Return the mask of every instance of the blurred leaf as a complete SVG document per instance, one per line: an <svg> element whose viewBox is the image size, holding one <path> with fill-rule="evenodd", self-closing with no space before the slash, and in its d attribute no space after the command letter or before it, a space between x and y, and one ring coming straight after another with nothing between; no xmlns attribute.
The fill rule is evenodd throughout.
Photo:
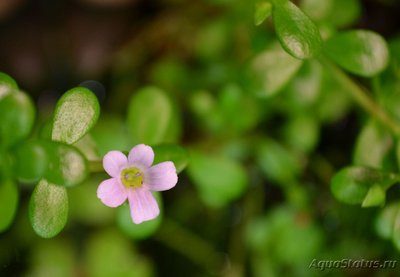
<svg viewBox="0 0 400 277"><path fill-rule="evenodd" d="M1 210L0 217L0 232L1 232L7 229L13 221L18 207L19 192L16 184L12 180L4 179L0 179L0 212Z"/></svg>
<svg viewBox="0 0 400 277"><path fill-rule="evenodd" d="M98 154L96 141L93 139L90 133L88 133L81 139L72 145L82 153L86 160L92 161L97 160L99 160L103 157Z"/></svg>
<svg viewBox="0 0 400 277"><path fill-rule="evenodd" d="M152 235L157 231L161 224L163 215L162 214L162 199L159 193L153 191L153 194L157 201L158 205L160 209L160 215L156 217L156 218L152 220L146 221L140 224L134 224L132 220L131 215L130 209L128 204L121 205L117 211L117 226L122 230L124 234L134 239L140 240L148 238Z"/></svg>
<svg viewBox="0 0 400 277"><path fill-rule="evenodd" d="M350 166L340 170L340 171L335 174L331 181L331 188L332 192L337 199L348 204L358 204L363 203L364 199L368 196L369 199L365 200L367 204L370 201L374 200L373 202L380 198L381 191L375 188L371 190L369 189L374 186L379 186L384 193L392 185L400 180L399 176L393 173L389 173L376 169L359 166Z"/></svg>
<svg viewBox="0 0 400 277"><path fill-rule="evenodd" d="M195 52L200 59L207 61L216 60L220 59L225 56L225 54L231 45L230 44L230 34L229 23L225 20L214 20L209 23L201 28L199 28L199 32L195 38Z"/></svg>
<svg viewBox="0 0 400 277"><path fill-rule="evenodd" d="M31 100L27 94L20 92L16 92L8 95L0 99L0 147L6 148L11 146L28 136L32 128L34 123L35 113L35 109L33 104Z"/></svg>
<svg viewBox="0 0 400 277"><path fill-rule="evenodd" d="M50 182L55 184L64 186L69 187L74 186L83 182L88 175L89 171L86 159L84 157L75 147L61 143L48 141L43 144L46 150L48 157L49 162L44 177Z"/></svg>
<svg viewBox="0 0 400 277"><path fill-rule="evenodd" d="M57 104L53 120L52 140L53 140L71 144L77 141L85 135L96 123L100 112L100 107L97 98L94 93L87 89L82 87L76 87L66 92L60 99Z"/></svg>
<svg viewBox="0 0 400 277"><path fill-rule="evenodd" d="M188 173L193 182L196 186L200 193L200 196L205 203L212 206L220 207L225 205L241 196L245 191L248 184L248 180L245 169L239 163L221 156L207 154L197 151L190 151L191 161L188 167Z"/></svg>
<svg viewBox="0 0 400 277"><path fill-rule="evenodd" d="M344 27L349 26L354 23L359 19L362 14L362 9L361 4L359 0L333 0L331 10L327 17L326 21L340 28ZM326 0L319 2L325 2Z"/></svg>
<svg viewBox="0 0 400 277"><path fill-rule="evenodd" d="M315 147L318 142L319 136L319 125L315 118L315 117L302 114L303 115L293 116L285 127L284 131L285 139L291 147L300 151L307 153L311 152Z"/></svg>
<svg viewBox="0 0 400 277"><path fill-rule="evenodd" d="M92 130L91 133L95 142L100 156L104 156L108 152L112 150L129 151L131 147L131 143L129 141L129 137L127 129L125 124L122 118L116 115L106 115L101 117L101 119Z"/></svg>
<svg viewBox="0 0 400 277"><path fill-rule="evenodd" d="M326 18L329 13L331 12L333 5L336 0L302 0L301 3L300 7L303 12L308 15L311 19L316 21L320 21Z"/></svg>
<svg viewBox="0 0 400 277"><path fill-rule="evenodd" d="M65 240L53 239L51 240L43 241L32 249L31 257L29 260L31 264L31 267L28 274L30 276L36 277L45 276L52 276L65 277L72 276L76 275L76 266L74 248L73 249L74 243Z"/></svg>
<svg viewBox="0 0 400 277"><path fill-rule="evenodd" d="M52 184L43 178L38 184L33 192L29 205L29 216L31 224L36 234L44 238L51 238L57 235L64 227L67 221L68 215L68 198L66 189L61 186Z"/></svg>
<svg viewBox="0 0 400 277"><path fill-rule="evenodd" d="M392 203L382 209L379 214L376 218L375 223L375 227L376 231L382 238L389 239L392 237L394 230L394 225L397 218L400 218L400 207L399 203Z"/></svg>
<svg viewBox="0 0 400 277"><path fill-rule="evenodd" d="M398 212L396 217L395 218L393 232L393 236L392 238L393 242L397 249L398 250L400 251L400 213Z"/></svg>
<svg viewBox="0 0 400 277"><path fill-rule="evenodd" d="M264 174L270 179L284 186L291 185L296 179L296 178L300 173L302 166L299 159L296 154L290 151L280 144L272 140L264 138L259 143L257 147L257 151L256 155L259 166Z"/></svg>
<svg viewBox="0 0 400 277"><path fill-rule="evenodd" d="M144 277L153 276L153 271L149 261L140 256L131 248L132 243L124 238L120 233L113 230L106 230L94 234L90 238L86 246L85 257L85 264L88 276L95 277L123 276L124 277Z"/></svg>
<svg viewBox="0 0 400 277"><path fill-rule="evenodd" d="M140 90L131 97L128 109L128 125L133 143L143 143L153 145L168 142L175 142L178 138L180 134L180 119L175 108L165 92L155 87L147 87Z"/></svg>
<svg viewBox="0 0 400 277"><path fill-rule="evenodd" d="M259 25L261 24L271 15L272 11L272 4L268 1L258 1L255 3L255 7L254 20L255 25Z"/></svg>
<svg viewBox="0 0 400 277"><path fill-rule="evenodd" d="M27 141L20 145L15 151L15 171L17 178L21 181L30 183L37 182L43 177L46 170L49 162L47 153L42 141L38 140L30 140L32 141Z"/></svg>
<svg viewBox="0 0 400 277"><path fill-rule="evenodd" d="M185 169L189 162L190 157L188 151L184 148L178 145L160 145L153 147L153 149L155 154L155 158L153 164L157 164L166 161L172 161L174 164L178 173Z"/></svg>
<svg viewBox="0 0 400 277"><path fill-rule="evenodd" d="M377 168L383 168L383 163L384 159L388 152L393 146L393 141L390 133L377 122L373 120L369 120L365 125L359 134L355 147L353 161L354 165L367 166Z"/></svg>
<svg viewBox="0 0 400 277"><path fill-rule="evenodd" d="M371 77L379 73L385 69L388 64L389 58L389 51L385 40L378 34L374 32L366 30L353 30L344 32L338 33L327 40L325 44L324 50L327 56L344 68L350 72L365 77Z"/></svg>
<svg viewBox="0 0 400 277"><path fill-rule="evenodd" d="M2 72L0 72L0 100L8 94L17 92L19 88L16 82L13 78L6 74Z"/></svg>
<svg viewBox="0 0 400 277"><path fill-rule="evenodd" d="M385 203L386 196L386 192L381 186L377 185L374 185L370 187L367 194L364 199L361 205L363 207L383 206Z"/></svg>
<svg viewBox="0 0 400 277"><path fill-rule="evenodd" d="M262 89L259 93L260 96L266 96L268 97L273 95L280 91L293 77L301 66L302 61L296 59L289 55L279 47L280 48L273 47L261 53L254 58L252 62L251 70L254 75L255 81L261 85Z"/></svg>
<svg viewBox="0 0 400 277"><path fill-rule="evenodd" d="M296 5L289 1L279 1L275 0L272 13L274 23L277 34L283 48L292 56L299 59L306 59L316 55L320 52L321 46L321 39L318 28L315 25Z"/></svg>

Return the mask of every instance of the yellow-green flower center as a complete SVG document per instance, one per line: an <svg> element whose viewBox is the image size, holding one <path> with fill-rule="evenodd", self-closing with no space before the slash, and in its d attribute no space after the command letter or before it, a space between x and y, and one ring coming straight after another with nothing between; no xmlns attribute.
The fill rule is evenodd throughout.
<svg viewBox="0 0 400 277"><path fill-rule="evenodd" d="M134 167L129 167L131 168L126 168L121 171L121 176L120 178L123 185L128 188L136 188L142 186L143 182L143 174L138 168Z"/></svg>

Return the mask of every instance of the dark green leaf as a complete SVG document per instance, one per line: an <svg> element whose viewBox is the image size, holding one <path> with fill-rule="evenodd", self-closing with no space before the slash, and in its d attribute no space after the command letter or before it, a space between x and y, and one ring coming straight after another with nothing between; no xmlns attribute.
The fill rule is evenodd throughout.
<svg viewBox="0 0 400 277"><path fill-rule="evenodd" d="M299 59L306 59L316 55L320 52L321 46L321 39L318 28L315 25L296 5L289 1L275 1L272 12L275 28L279 39L283 48L291 55Z"/></svg>
<svg viewBox="0 0 400 277"><path fill-rule="evenodd" d="M32 128L34 123L35 113L35 109L33 104L30 98L24 93L20 92L12 93L0 99L0 147L6 148L11 146L28 136Z"/></svg>
<svg viewBox="0 0 400 277"><path fill-rule="evenodd" d="M0 72L0 99L11 93L14 93L18 91L18 86L14 79L12 78L8 75L4 73Z"/></svg>
<svg viewBox="0 0 400 277"><path fill-rule="evenodd" d="M13 221L18 205L19 194L18 189L15 183L10 180L5 179L0 181L0 232L1 232L8 228Z"/></svg>
<svg viewBox="0 0 400 277"><path fill-rule="evenodd" d="M327 16L326 21L340 28L344 27L349 26L354 23L358 20L362 13L362 9L361 7L360 0L333 0L331 8L329 13ZM317 1L324 2L328 0L321 1L316 0Z"/></svg>
<svg viewBox="0 0 400 277"><path fill-rule="evenodd" d="M188 167L188 172L189 176L193 181L200 193L200 195L204 202L212 206L223 206L242 195L246 188L248 183L246 172L240 164L234 161L221 156L215 156L196 151L190 152L191 161Z"/></svg>
<svg viewBox="0 0 400 277"><path fill-rule="evenodd" d="M366 30L353 30L350 31L338 33L326 41L324 51L328 57L350 72L365 77L371 77L379 73L385 69L389 60L389 54L388 47L385 40L378 34L374 32Z"/></svg>
<svg viewBox="0 0 400 277"><path fill-rule="evenodd" d="M184 169L185 169L189 162L189 155L188 151L184 148L180 146L176 145L160 145L153 147L153 149L155 154L155 158L154 163L155 164L166 161L172 161L176 167L177 173L179 173Z"/></svg>
<svg viewBox="0 0 400 277"><path fill-rule="evenodd" d="M255 25L259 25L261 24L271 15L272 11L272 5L270 2L266 1L258 1L255 3L255 7L254 20Z"/></svg>
<svg viewBox="0 0 400 277"><path fill-rule="evenodd" d="M128 124L133 144L143 143L153 145L169 142L175 142L179 136L181 123L178 114L168 96L160 89L153 87L146 87L134 94L130 101L128 109Z"/></svg>
<svg viewBox="0 0 400 277"><path fill-rule="evenodd" d="M38 184L35 189L30 200L29 209L29 216L31 224L35 232L40 236L44 238L50 238L56 236L64 227L67 221L68 215L68 198L66 189L61 186L52 184L43 178Z"/></svg>
<svg viewBox="0 0 400 277"><path fill-rule="evenodd" d="M57 104L53 120L52 140L53 140L71 144L75 142L85 135L95 124L99 116L100 110L99 104L96 96L88 89L81 87L76 87L66 92L60 99Z"/></svg>
<svg viewBox="0 0 400 277"><path fill-rule="evenodd" d="M385 192L390 186L399 181L399 176L395 174L386 172L376 169L358 166L350 166L339 171L331 180L331 188L332 192L337 199L348 204L361 204L364 200L368 203L376 202L376 199L380 199L381 190ZM378 186L382 189L378 191L376 188L370 190L373 186ZM369 199L366 200L367 194Z"/></svg>

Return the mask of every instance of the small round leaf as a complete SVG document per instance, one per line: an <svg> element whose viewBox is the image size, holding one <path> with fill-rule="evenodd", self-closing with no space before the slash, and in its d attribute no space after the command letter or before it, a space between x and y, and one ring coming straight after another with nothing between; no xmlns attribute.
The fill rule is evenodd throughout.
<svg viewBox="0 0 400 277"><path fill-rule="evenodd" d="M57 104L53 120L52 140L53 140L71 144L75 142L85 135L95 124L99 116L100 110L99 103L96 96L88 89L81 87L76 87L66 92L60 99Z"/></svg>
<svg viewBox="0 0 400 277"><path fill-rule="evenodd" d="M5 179L0 181L0 232L1 232L7 229L13 221L18 205L19 194L18 189L15 183L10 180Z"/></svg>
<svg viewBox="0 0 400 277"><path fill-rule="evenodd" d="M154 165L165 161L172 161L176 167L177 173L179 173L184 169L185 169L189 162L189 155L188 151L184 148L178 145L161 145L153 147L153 148L155 155Z"/></svg>

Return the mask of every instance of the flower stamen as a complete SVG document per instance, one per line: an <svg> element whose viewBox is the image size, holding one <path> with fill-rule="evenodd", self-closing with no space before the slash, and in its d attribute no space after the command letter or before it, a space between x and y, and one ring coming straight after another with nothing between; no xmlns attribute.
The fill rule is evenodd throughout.
<svg viewBox="0 0 400 277"><path fill-rule="evenodd" d="M121 173L120 178L123 185L127 188L137 188L142 186L143 184L143 174L138 168L134 167L130 167L122 170Z"/></svg>

